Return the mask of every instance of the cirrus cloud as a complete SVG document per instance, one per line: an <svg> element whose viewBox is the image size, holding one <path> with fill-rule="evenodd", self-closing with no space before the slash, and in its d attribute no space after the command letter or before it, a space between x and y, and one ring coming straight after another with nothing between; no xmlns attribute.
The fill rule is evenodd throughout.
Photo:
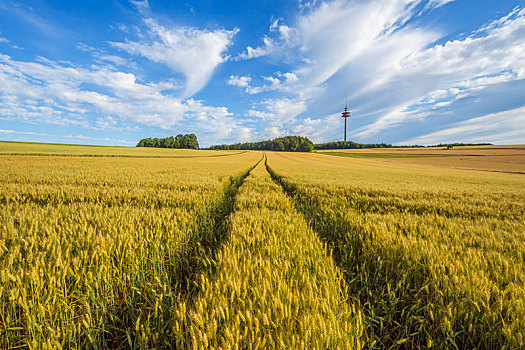
<svg viewBox="0 0 525 350"><path fill-rule="evenodd" d="M486 93L491 86L501 86L525 79L525 17L525 8L517 7L506 15L474 30L470 34L454 40L439 42L447 33L443 27L422 26L418 19L421 14L421 8L430 10L444 5L452 1L386 0L364 1L335 0L308 4L290 25L278 20L272 24L270 33L277 33L272 54L281 57L295 57L290 73L294 74L294 79L272 78L271 84L251 85L245 88L247 93L273 92L297 104L305 103L305 112L295 117L295 124L289 125L289 130L299 129L308 120L324 119L329 127L321 127L315 130L316 139L327 141L340 138L341 131L333 127L333 115L343 104L348 95L353 112L351 136L360 142L396 141L406 139L404 133L408 128L413 133L422 132L421 123L426 120L426 127L440 129L446 123L456 123L458 114L442 114L446 107L448 112L465 99L490 100L503 111L513 106L500 106L494 94ZM479 112L472 110L465 118L474 117ZM523 105L525 96L522 92L521 99ZM509 124L499 124L503 128Z"/></svg>
<svg viewBox="0 0 525 350"><path fill-rule="evenodd" d="M209 81L216 67L230 59L225 54L238 30L204 30L188 27L180 27L168 28L149 18L144 21L147 27L151 40L138 42L128 40L124 42L108 42L111 46L129 53L129 54L142 56L154 62L166 64L172 70L185 76L186 82L182 98L190 97L203 88Z"/></svg>

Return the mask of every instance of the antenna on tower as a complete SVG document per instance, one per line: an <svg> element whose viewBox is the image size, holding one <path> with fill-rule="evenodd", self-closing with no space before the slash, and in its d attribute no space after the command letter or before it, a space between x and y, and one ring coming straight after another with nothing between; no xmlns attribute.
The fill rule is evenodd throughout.
<svg viewBox="0 0 525 350"><path fill-rule="evenodd" d="M345 100L345 106L343 114L342 112L342 116L345 120L344 133L344 140L346 143L347 139L347 118L350 117L350 113L348 110L347 98L348 100L347 96Z"/></svg>

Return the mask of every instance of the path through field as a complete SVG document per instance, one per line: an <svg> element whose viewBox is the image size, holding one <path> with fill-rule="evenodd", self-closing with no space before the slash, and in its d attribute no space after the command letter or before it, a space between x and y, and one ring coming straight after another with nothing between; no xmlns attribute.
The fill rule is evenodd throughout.
<svg viewBox="0 0 525 350"><path fill-rule="evenodd" d="M182 330L189 330L189 334L184 334L179 340L181 346L187 345L189 339L195 348L209 347L278 348L358 348L362 329L359 316L354 308L345 301L344 283L339 271L316 235L308 226L278 185L272 181L263 161L252 170L239 190L229 222L228 238L216 256L215 267L205 272L198 283L201 292L189 308Z"/></svg>

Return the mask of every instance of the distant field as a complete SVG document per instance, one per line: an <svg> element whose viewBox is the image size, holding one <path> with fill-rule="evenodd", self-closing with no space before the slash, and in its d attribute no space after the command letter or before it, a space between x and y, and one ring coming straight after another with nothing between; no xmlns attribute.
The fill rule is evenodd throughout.
<svg viewBox="0 0 525 350"><path fill-rule="evenodd" d="M333 151L327 152L319 151L316 153L337 156L349 157L356 158L392 158L396 159L401 158L409 158L442 157L448 157L451 155L431 154L404 154L400 153L396 154L388 153L363 153L343 152L339 152Z"/></svg>
<svg viewBox="0 0 525 350"><path fill-rule="evenodd" d="M521 173L525 174L525 145L512 145L508 146L473 146L455 147L450 150L443 148L394 148L390 149L336 150L318 151L317 153L321 154L356 158L383 159L393 162L455 168L472 169L501 172Z"/></svg>
<svg viewBox="0 0 525 350"><path fill-rule="evenodd" d="M513 159L518 168L523 147L493 147L456 149L354 150L315 153L199 151L0 142L0 164L0 348L95 348L338 349L525 349L525 175L503 170L503 159ZM480 159L479 169L465 169L465 158Z"/></svg>
<svg viewBox="0 0 525 350"><path fill-rule="evenodd" d="M152 148L136 147L102 146L79 145L40 143L34 143L16 142L0 141L0 155L54 155L69 156L106 157L118 156L122 157L169 158L198 157L220 156L241 153L244 151L221 151L199 150L175 149Z"/></svg>

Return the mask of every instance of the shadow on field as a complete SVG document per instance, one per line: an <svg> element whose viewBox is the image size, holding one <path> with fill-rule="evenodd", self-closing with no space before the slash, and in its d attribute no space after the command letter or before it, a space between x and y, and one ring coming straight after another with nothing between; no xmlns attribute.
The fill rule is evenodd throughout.
<svg viewBox="0 0 525 350"><path fill-rule="evenodd" d="M443 320L447 318L447 297L440 293L428 264L422 256L417 262L397 247L378 244L373 232L356 222L352 222L345 218L343 213L326 210L317 198L303 191L274 172L266 161L266 167L272 178L291 199L297 211L301 213L312 228L326 245L328 252L342 271L347 286L349 302L362 308L365 329L364 342L365 348L376 349L416 349L433 347L462 349L479 347L479 338L473 337L460 321L451 327L444 324Z"/></svg>
<svg viewBox="0 0 525 350"><path fill-rule="evenodd" d="M200 274L207 269L214 269L215 265L213 261L217 252L224 242L226 241L229 229L229 222L228 217L234 210L236 196L245 179L256 166L264 159L262 157L257 163L239 176L229 178L229 182L224 187L223 192L208 208L206 215L197 218L197 226L194 238L190 244L190 247L184 258L179 270L175 273L177 282L179 280L179 290L181 294L192 297L199 293L199 286L198 282Z"/></svg>

